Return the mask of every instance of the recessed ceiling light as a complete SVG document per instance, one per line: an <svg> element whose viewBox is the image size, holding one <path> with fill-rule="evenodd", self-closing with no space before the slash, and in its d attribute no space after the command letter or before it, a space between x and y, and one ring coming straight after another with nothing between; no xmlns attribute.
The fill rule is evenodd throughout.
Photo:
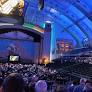
<svg viewBox="0 0 92 92"><path fill-rule="evenodd" d="M51 21L46 21L46 23L51 23Z"/></svg>

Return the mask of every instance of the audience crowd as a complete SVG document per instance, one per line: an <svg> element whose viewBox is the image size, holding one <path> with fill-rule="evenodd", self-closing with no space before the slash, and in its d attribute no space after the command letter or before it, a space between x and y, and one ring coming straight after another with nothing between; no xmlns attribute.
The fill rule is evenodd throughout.
<svg viewBox="0 0 92 92"><path fill-rule="evenodd" d="M4 63L6 64L0 63L0 92L92 92L92 81L91 79L81 78L79 82L77 79L76 79L72 81L66 79L61 75L60 75L56 69L51 69L48 67L42 65L30 64L29 65L25 64L18 64Z"/></svg>

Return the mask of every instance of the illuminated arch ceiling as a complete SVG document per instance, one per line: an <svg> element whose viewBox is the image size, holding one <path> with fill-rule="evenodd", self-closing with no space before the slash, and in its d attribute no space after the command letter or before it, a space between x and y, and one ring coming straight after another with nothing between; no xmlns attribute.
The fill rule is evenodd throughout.
<svg viewBox="0 0 92 92"><path fill-rule="evenodd" d="M27 11L25 17L25 22L30 23L32 23L38 25L42 27L44 26L45 21L51 21L51 24L52 22L53 26L55 26L57 30L54 31L56 31L60 30L61 34L61 38L65 38L64 36L68 37L67 36L67 34L71 36L69 36L70 38L68 39L71 39L72 38L75 43L75 47L76 46L78 47L83 46L82 43L83 39L88 39L90 43L92 38L92 9L92 0L45 0L45 2L44 9L41 11L39 11L37 5L38 7L38 0L25 0L25 2L29 2L29 7L28 5ZM53 37L54 41L55 39L54 40L55 34ZM64 35L63 35L64 33L68 33ZM62 29L57 29L60 28ZM58 36L57 37L58 39Z"/></svg>

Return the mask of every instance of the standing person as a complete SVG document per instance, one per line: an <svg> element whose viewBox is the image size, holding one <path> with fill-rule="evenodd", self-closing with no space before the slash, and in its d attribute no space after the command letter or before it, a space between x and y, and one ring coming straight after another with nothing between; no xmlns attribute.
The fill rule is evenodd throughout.
<svg viewBox="0 0 92 92"><path fill-rule="evenodd" d="M75 87L73 92L84 92L85 82L86 84L86 79L85 78L81 78L80 80L80 84Z"/></svg>

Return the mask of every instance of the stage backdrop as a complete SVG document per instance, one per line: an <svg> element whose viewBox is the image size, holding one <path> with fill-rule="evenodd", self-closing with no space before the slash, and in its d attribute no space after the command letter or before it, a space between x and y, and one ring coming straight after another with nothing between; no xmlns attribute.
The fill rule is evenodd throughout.
<svg viewBox="0 0 92 92"><path fill-rule="evenodd" d="M22 41L14 40L4 39L0 39L0 58L3 59L1 58L6 59L8 59L9 54L13 55L11 54L15 55L19 55L21 60L25 60L23 62L29 63L27 62L33 62L33 60L36 64L37 60L38 56L39 58L39 43L36 43L35 41L35 43L31 41Z"/></svg>

